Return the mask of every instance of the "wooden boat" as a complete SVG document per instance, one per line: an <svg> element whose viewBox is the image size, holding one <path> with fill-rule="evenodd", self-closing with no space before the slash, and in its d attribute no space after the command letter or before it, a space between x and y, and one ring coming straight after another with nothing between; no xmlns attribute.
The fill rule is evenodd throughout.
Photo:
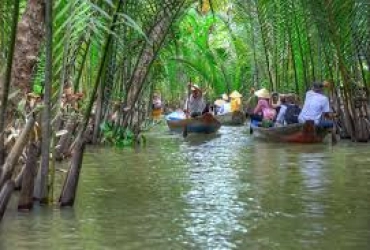
<svg viewBox="0 0 370 250"><path fill-rule="evenodd" d="M168 126L170 130L175 132L192 133L207 133L205 134L213 133L217 131L218 131L221 126L221 123L211 114L207 113L202 116L194 118L182 119L178 119L170 118L170 116L166 116L166 121Z"/></svg>
<svg viewBox="0 0 370 250"><path fill-rule="evenodd" d="M246 121L246 117L244 113L239 111L235 111L237 112L232 112L224 114L216 115L215 117L222 125L231 126L237 126L244 125L245 121Z"/></svg>
<svg viewBox="0 0 370 250"><path fill-rule="evenodd" d="M313 121L308 121L303 124L293 124L285 126L279 127L273 127L267 128L263 127L259 127L256 121L251 121L250 128L252 133L255 137L271 141L279 142L296 143L321 143L329 131L328 129L315 126Z"/></svg>

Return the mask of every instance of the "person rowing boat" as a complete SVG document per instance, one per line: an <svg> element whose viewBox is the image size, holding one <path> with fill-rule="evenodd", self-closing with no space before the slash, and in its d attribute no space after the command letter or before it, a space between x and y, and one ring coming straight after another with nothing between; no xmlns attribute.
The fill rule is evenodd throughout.
<svg viewBox="0 0 370 250"><path fill-rule="evenodd" d="M199 86L195 84L189 83L188 87L191 89L191 92L187 99L185 103L184 111L186 114L188 118L189 116L193 118L200 116L203 114L206 108L206 104L203 98L203 93Z"/></svg>
<svg viewBox="0 0 370 250"><path fill-rule="evenodd" d="M314 82L312 89L307 92L304 104L301 112L298 117L299 123L304 123L309 120L314 121L315 125L320 127L329 128L333 127L333 121L329 120L331 111L330 108L329 98L323 93L324 85L322 82Z"/></svg>

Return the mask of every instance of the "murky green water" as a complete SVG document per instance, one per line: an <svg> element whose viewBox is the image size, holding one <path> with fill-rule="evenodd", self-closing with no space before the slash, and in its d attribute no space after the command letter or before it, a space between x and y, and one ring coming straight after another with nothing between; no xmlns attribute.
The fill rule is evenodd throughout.
<svg viewBox="0 0 370 250"><path fill-rule="evenodd" d="M172 135L163 127L150 135L147 147L136 153L132 150L90 149L85 158L76 206L72 209L54 209L39 207L29 214L20 214L11 206L0 226L0 250L72 249L257 249L370 249L370 146L341 143L333 148L329 145L288 145L264 143L249 137L246 128L222 128L218 135L201 137L191 136L186 139Z"/></svg>

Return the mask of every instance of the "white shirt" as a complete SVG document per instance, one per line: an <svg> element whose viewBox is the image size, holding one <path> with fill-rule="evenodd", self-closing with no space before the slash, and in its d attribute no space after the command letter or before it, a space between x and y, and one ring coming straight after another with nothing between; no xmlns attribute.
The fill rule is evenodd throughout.
<svg viewBox="0 0 370 250"><path fill-rule="evenodd" d="M285 114L287 109L287 105L282 104L280 107L279 113L278 114L276 120L277 123L284 124L285 120Z"/></svg>
<svg viewBox="0 0 370 250"><path fill-rule="evenodd" d="M304 105L298 119L300 123L303 123L308 120L314 120L315 124L319 124L322 114L330 112L330 106L328 97L322 94L315 92L311 90L306 93L306 96L304 104Z"/></svg>
<svg viewBox="0 0 370 250"><path fill-rule="evenodd" d="M205 102L204 101L202 96L197 97L199 98L194 98L192 94L190 97L190 101L188 100L186 101L184 109L185 109L189 108L189 112L191 113L195 112L202 113L206 106ZM189 105L188 103L189 101Z"/></svg>
<svg viewBox="0 0 370 250"><path fill-rule="evenodd" d="M221 114L225 114L231 112L231 103L224 103L221 107L220 112Z"/></svg>

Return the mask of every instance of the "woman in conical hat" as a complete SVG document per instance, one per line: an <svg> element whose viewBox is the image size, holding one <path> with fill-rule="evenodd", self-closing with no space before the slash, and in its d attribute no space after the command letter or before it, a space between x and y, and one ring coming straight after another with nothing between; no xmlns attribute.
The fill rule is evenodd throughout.
<svg viewBox="0 0 370 250"><path fill-rule="evenodd" d="M230 94L231 102L231 112L234 112L241 111L241 100L242 96L239 92L235 90L236 91L234 91Z"/></svg>
<svg viewBox="0 0 370 250"><path fill-rule="evenodd" d="M270 92L265 88L263 88L253 93L255 94L254 95L258 97L258 101L257 105L254 110L252 115L251 116L251 120L260 121L265 120L272 121L275 119L276 113L275 109L272 108L269 101L270 97Z"/></svg>
<svg viewBox="0 0 370 250"><path fill-rule="evenodd" d="M242 98L243 97L238 91L234 90L229 96L231 98Z"/></svg>
<svg viewBox="0 0 370 250"><path fill-rule="evenodd" d="M263 88L259 90L254 92L254 95L258 97L260 99L270 99L270 92L265 88Z"/></svg>

